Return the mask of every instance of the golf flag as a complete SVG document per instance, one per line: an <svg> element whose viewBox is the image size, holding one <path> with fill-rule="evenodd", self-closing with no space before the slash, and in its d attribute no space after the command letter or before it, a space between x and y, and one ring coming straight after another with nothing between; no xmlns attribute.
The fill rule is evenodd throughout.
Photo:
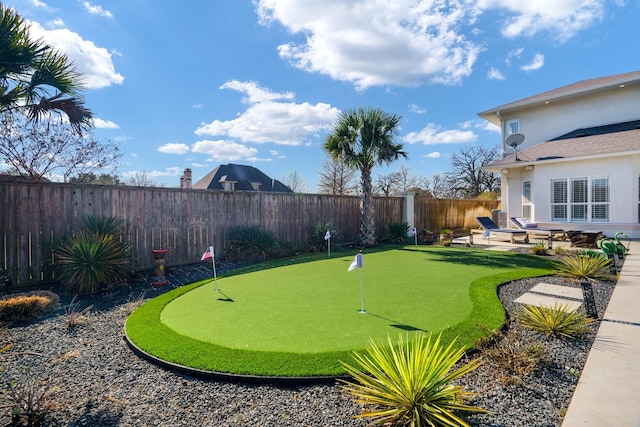
<svg viewBox="0 0 640 427"><path fill-rule="evenodd" d="M348 273L349 272L357 268L362 268L363 266L363 257L362 253L358 253L351 264L348 269Z"/></svg>
<svg viewBox="0 0 640 427"><path fill-rule="evenodd" d="M215 257L214 252L213 246L209 246L204 253L201 258L201 261L204 261L208 259L212 259Z"/></svg>
<svg viewBox="0 0 640 427"><path fill-rule="evenodd" d="M331 234L330 231L327 231L324 237L324 240L329 240L331 238Z"/></svg>

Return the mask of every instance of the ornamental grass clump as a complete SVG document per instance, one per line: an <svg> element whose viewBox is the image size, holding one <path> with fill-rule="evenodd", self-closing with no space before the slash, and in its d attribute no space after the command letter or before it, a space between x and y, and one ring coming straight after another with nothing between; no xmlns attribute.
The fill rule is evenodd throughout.
<svg viewBox="0 0 640 427"><path fill-rule="evenodd" d="M518 321L524 326L549 336L554 335L569 338L581 336L589 332L591 326L594 320L586 316L586 314L577 310L571 310L567 304L556 303L553 307L547 306L524 305L516 314Z"/></svg>
<svg viewBox="0 0 640 427"><path fill-rule="evenodd" d="M370 346L365 353L352 353L356 366L341 362L347 372L354 380L342 380L344 390L357 398L358 402L364 404L366 408L359 418L371 418L376 425L440 426L469 426L466 422L456 415L456 411L487 412L481 408L465 404L475 394L464 391L462 386L452 384L455 380L477 368L480 364L480 360L476 359L452 371L454 366L464 354L464 349L454 349L455 340L445 348L442 344L440 335L433 342L431 336L419 332L413 340L400 336L398 343L394 345L389 336L387 346L378 340L370 339Z"/></svg>
<svg viewBox="0 0 640 427"><path fill-rule="evenodd" d="M567 276L579 279L584 279L591 280L605 278L609 275L609 266L610 260L602 254L597 253L579 254L568 255L564 257L558 266L558 270L561 275Z"/></svg>
<svg viewBox="0 0 640 427"><path fill-rule="evenodd" d="M58 303L59 299L58 295L49 291L33 291L26 293L14 294L0 298L0 321L4 322L24 320L29 319L36 318L44 314L50 310Z"/></svg>

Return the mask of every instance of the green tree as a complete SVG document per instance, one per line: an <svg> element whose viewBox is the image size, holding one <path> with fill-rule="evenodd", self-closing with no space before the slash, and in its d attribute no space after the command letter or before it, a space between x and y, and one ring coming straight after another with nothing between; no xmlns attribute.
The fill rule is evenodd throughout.
<svg viewBox="0 0 640 427"><path fill-rule="evenodd" d="M366 246L374 246L376 242L374 209L372 201L373 194L372 177L372 170L376 165L387 164L407 155L403 150L403 144L394 142L394 138L397 134L401 119L399 115L389 114L380 109L360 107L356 110L349 110L341 113L334 124L326 140L324 148L333 158L341 160L349 167L355 170L359 170L361 175L361 214L360 237L361 243Z"/></svg>
<svg viewBox="0 0 640 427"><path fill-rule="evenodd" d="M14 111L18 110L25 113L30 121L36 122L49 117L51 113L67 116L74 130L79 132L92 126L92 113L84 105L84 100L78 95L82 87L80 74L76 73L74 64L63 54L40 40L32 40L29 35L29 27L22 17L6 6L0 4L0 112Z"/></svg>

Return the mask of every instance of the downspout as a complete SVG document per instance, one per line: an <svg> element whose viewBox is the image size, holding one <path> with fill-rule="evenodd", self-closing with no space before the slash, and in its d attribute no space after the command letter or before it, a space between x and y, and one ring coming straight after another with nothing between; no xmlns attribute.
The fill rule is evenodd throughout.
<svg viewBox="0 0 640 427"><path fill-rule="evenodd" d="M509 200L509 176L501 172L501 204L502 210L507 212L508 216ZM501 158L505 158L505 124L502 118L500 110L496 110L496 114L500 121L500 127L501 149Z"/></svg>
<svg viewBox="0 0 640 427"><path fill-rule="evenodd" d="M505 127L504 122L501 115L500 110L496 110L496 114L497 116L500 120L500 127L501 147L501 158L505 158L505 142L504 144L505 136L504 138L505 132Z"/></svg>

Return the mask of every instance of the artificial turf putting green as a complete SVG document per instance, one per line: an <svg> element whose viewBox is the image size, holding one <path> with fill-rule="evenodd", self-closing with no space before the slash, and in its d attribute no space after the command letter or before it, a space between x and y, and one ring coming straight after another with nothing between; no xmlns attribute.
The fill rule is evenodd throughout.
<svg viewBox="0 0 640 427"><path fill-rule="evenodd" d="M217 285L221 292L216 292L214 283L210 281L176 289L144 304L128 318L126 329L129 339L139 348L164 360L200 369L241 374L276 376L317 376L344 374L340 361L350 361L349 352L365 350L370 338L383 338L421 330L437 334L444 331L446 338L460 337L459 345L470 348L483 333L478 324L490 329L499 327L504 320L504 313L495 293L495 286L506 281L531 275L549 274L548 266L544 261L515 254L430 246L408 247L364 253L364 269L346 272L355 254L322 259L319 255L291 260L265 264L264 268L218 278ZM361 272L364 293L361 300ZM367 313L359 313L362 304Z"/></svg>

